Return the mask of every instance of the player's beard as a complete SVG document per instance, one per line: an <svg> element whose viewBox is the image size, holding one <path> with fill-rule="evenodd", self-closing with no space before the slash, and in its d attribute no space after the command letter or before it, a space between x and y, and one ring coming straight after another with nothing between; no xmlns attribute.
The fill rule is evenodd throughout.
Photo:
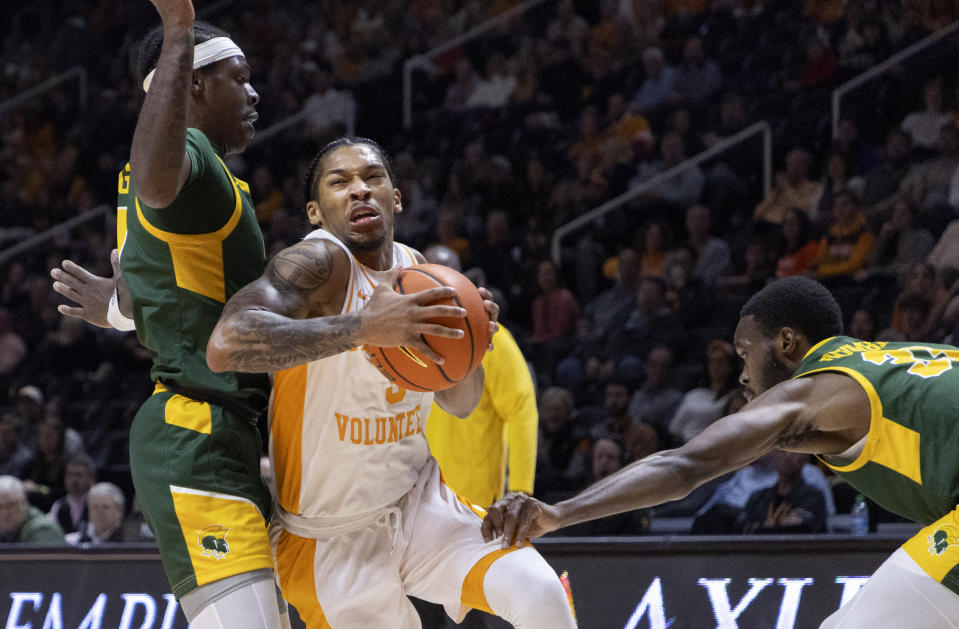
<svg viewBox="0 0 959 629"><path fill-rule="evenodd" d="M793 371L776 355L774 347L770 344L767 348L766 361L765 359L761 375L761 380L762 390L765 391L782 382L791 378Z"/></svg>

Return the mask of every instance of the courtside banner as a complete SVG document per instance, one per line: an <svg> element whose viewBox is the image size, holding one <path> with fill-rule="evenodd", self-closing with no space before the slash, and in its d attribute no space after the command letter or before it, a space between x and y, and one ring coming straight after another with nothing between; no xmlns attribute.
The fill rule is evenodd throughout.
<svg viewBox="0 0 959 629"><path fill-rule="evenodd" d="M821 621L857 592L868 576L904 541L902 536L792 536L592 538L544 538L535 545L558 573L567 571L580 629L816 629ZM97 549L0 547L0 629L185 629L188 624L169 590L156 548L138 545L119 545Z"/></svg>

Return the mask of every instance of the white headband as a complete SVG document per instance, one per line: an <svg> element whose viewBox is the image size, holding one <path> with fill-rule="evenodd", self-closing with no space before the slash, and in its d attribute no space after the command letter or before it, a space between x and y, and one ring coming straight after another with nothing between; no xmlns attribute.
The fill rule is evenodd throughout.
<svg viewBox="0 0 959 629"><path fill-rule="evenodd" d="M194 55L193 68L194 70L230 57L237 56L245 57L242 51L229 37L217 37L196 45L194 48ZM149 90L156 68L153 68L146 76L143 82L143 88L146 93Z"/></svg>

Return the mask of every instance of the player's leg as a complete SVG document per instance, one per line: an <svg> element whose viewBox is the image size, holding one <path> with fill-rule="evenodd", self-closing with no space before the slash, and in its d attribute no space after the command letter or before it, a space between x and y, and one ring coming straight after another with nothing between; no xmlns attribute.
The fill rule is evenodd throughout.
<svg viewBox="0 0 959 629"><path fill-rule="evenodd" d="M420 629L420 619L404 591L397 571L401 550L393 550L393 530L387 526L374 524L363 529L327 539L310 539L281 530L276 549L276 566L284 599L296 608L308 629L322 629L346 627L353 629L378 629L384 627L399 629Z"/></svg>
<svg viewBox="0 0 959 629"><path fill-rule="evenodd" d="M820 629L854 629L864 627L872 629L950 629L959 628L959 596L929 576L901 547L887 559L855 596L821 624Z"/></svg>
<svg viewBox="0 0 959 629"><path fill-rule="evenodd" d="M443 604L450 616L458 622L470 607L490 612L523 629L558 629L575 627L565 592L555 572L534 548L502 550L497 542L484 543L480 530L480 510L459 498L441 482L438 468L432 460L404 512L405 534L410 543L405 552L401 572L409 594L426 600Z"/></svg>
<svg viewBox="0 0 959 629"><path fill-rule="evenodd" d="M266 523L271 507L271 495L259 475L259 434L245 421L226 415L223 409L161 391L153 395L140 409L131 428L130 448L131 470L139 504L155 536L173 593L181 599L199 588L242 575L263 573L270 584L273 564ZM265 625L257 618L234 626L240 628L280 627L280 612L274 595L272 605L264 608L270 624ZM247 589L240 587L237 595L242 595ZM202 606L191 606L199 614Z"/></svg>
<svg viewBox="0 0 959 629"><path fill-rule="evenodd" d="M258 570L223 579L197 588L182 597L180 603L192 629L230 629L234 627L262 627L266 629L289 629L290 625L286 604L281 597L275 584L272 570Z"/></svg>

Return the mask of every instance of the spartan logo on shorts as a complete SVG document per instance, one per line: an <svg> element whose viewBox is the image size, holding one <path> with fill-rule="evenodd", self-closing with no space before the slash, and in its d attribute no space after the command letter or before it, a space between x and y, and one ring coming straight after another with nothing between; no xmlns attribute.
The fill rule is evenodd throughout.
<svg viewBox="0 0 959 629"><path fill-rule="evenodd" d="M225 538L230 529L219 525L213 525L203 528L198 535L198 543L202 550L201 556L207 556L218 560L223 558L230 552L229 545Z"/></svg>
<svg viewBox="0 0 959 629"><path fill-rule="evenodd" d="M931 534L926 537L929 543L928 550L930 554L937 557L942 555L951 546L959 544L959 540L957 540L957 528L953 525L947 524L938 528Z"/></svg>

